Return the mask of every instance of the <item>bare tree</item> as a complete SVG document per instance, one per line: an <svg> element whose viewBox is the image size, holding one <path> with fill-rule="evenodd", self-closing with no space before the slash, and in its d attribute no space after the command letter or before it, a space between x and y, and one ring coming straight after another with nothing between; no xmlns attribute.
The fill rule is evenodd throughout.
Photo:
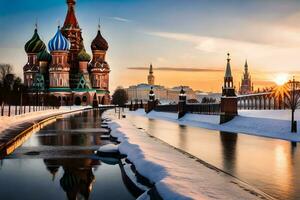
<svg viewBox="0 0 300 200"><path fill-rule="evenodd" d="M5 78L8 74L12 74L13 68L14 67L10 64L0 63L0 82L1 82L3 83Z"/></svg>
<svg viewBox="0 0 300 200"><path fill-rule="evenodd" d="M290 108L292 113L291 118L291 132L297 132L297 121L295 121L294 116L295 111L300 105L300 82L295 80L293 77L293 80L289 80L287 83L282 86L277 87L274 91L276 91L274 93L275 97L283 99L284 103Z"/></svg>

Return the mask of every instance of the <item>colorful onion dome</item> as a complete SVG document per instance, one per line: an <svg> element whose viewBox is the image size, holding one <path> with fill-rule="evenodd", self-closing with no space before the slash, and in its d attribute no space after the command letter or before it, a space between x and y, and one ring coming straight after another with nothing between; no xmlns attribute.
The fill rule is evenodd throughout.
<svg viewBox="0 0 300 200"><path fill-rule="evenodd" d="M40 38L38 34L37 29L34 30L34 35L32 37L25 45L25 49L26 53L37 53L46 49L46 45L44 43Z"/></svg>
<svg viewBox="0 0 300 200"><path fill-rule="evenodd" d="M37 60L40 61L44 61L50 63L52 59L51 53L50 55L47 50L44 50L40 52L37 54Z"/></svg>
<svg viewBox="0 0 300 200"><path fill-rule="evenodd" d="M92 40L91 49L94 50L98 50L107 51L108 49L108 44L106 40L105 40L101 34L100 30L99 28L97 35L93 41Z"/></svg>
<svg viewBox="0 0 300 200"><path fill-rule="evenodd" d="M85 49L84 48L79 52L78 56L78 60L81 61L90 61L91 60L91 56L87 53Z"/></svg>
<svg viewBox="0 0 300 200"><path fill-rule="evenodd" d="M60 27L58 27L57 33L55 35L49 42L48 45L49 50L52 51L66 51L68 50L70 45L69 46L69 41L63 36L61 32Z"/></svg>

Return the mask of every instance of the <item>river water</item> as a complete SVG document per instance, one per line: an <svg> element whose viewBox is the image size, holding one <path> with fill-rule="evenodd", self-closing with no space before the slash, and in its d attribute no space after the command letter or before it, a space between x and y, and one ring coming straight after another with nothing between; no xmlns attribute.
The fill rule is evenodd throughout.
<svg viewBox="0 0 300 200"><path fill-rule="evenodd" d="M110 141L100 139L105 130L101 128L100 112L96 111L88 111L78 114L72 115L59 119L55 122L45 127L38 132L34 134L20 147L10 155L0 161L0 199L7 200L21 199L40 200L67 199L71 200L76 199L123 199L128 200L135 199L124 184L123 182L118 160L108 159L100 159L92 153L102 145L106 144Z"/></svg>
<svg viewBox="0 0 300 200"><path fill-rule="evenodd" d="M233 175L259 189L276 198L285 200L300 199L300 144L298 147L286 141L234 133L222 132L218 131L179 125L175 123L161 120L151 119L142 116L126 115L128 119L139 128L143 129L150 134L205 161Z"/></svg>

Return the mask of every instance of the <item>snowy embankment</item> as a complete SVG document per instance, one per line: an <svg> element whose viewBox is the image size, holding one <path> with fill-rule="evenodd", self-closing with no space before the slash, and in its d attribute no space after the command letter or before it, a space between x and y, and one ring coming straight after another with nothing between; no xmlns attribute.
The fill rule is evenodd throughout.
<svg viewBox="0 0 300 200"><path fill-rule="evenodd" d="M295 114L295 118L298 122L298 133L290 133L291 125L290 119L291 115L291 110L239 110L239 115L229 122L223 124L219 124L220 117L217 115L186 114L182 119L177 119L178 115L174 113L159 112L153 111L147 114L141 109L133 112L126 113L136 115L147 117L153 119L161 119L171 121L177 123L181 125L185 125L229 132L243 133L246 134L280 139L297 142L300 142L300 110L297 110Z"/></svg>
<svg viewBox="0 0 300 200"><path fill-rule="evenodd" d="M120 143L118 148L121 154L127 155L127 158L132 162L139 173L153 183L160 196L164 199L227 199L264 199L269 199L270 197L229 175L228 175L196 158L183 153L168 145L150 136L145 132L135 127L129 120L125 119L118 120L112 112L106 112L104 117L108 117L114 119L109 124L112 136L117 138ZM146 191L139 199L149 199Z"/></svg>
<svg viewBox="0 0 300 200"><path fill-rule="evenodd" d="M32 112L20 115L8 117L9 116L1 116L0 119L0 134L5 130L10 128L17 127L21 124L27 122L29 122L41 119L42 118L48 117L59 114L63 114L72 111L78 111L82 110L86 108L90 108L90 106L63 106L58 109L52 109L40 111Z"/></svg>

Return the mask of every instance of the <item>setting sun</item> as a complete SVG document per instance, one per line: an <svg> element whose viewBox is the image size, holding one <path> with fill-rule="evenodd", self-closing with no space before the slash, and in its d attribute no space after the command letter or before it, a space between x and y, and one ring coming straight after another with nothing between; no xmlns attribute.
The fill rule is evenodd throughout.
<svg viewBox="0 0 300 200"><path fill-rule="evenodd" d="M289 74L281 73L282 74L277 74L274 80L275 83L280 86L284 84L288 81L289 77Z"/></svg>

